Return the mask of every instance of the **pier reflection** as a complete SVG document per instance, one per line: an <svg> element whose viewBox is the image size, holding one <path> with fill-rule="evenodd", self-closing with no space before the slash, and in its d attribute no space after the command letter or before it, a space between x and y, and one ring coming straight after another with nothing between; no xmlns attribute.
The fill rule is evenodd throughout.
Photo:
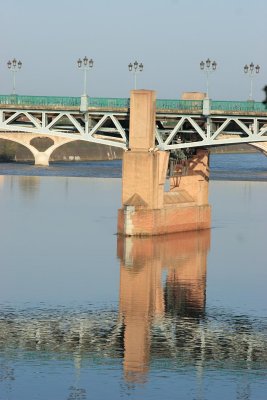
<svg viewBox="0 0 267 400"><path fill-rule="evenodd" d="M34 198L39 191L40 187L40 177L36 176L23 176L25 177L20 177L18 181L18 186L20 189L24 197L29 198Z"/></svg>
<svg viewBox="0 0 267 400"><path fill-rule="evenodd" d="M2 174L2 177L0 174L0 189L1 189L4 183L5 179L5 178Z"/></svg>
<svg viewBox="0 0 267 400"><path fill-rule="evenodd" d="M169 317L173 320L177 317L187 317L196 321L200 321L205 312L207 254L210 246L210 230L193 232L186 232L173 235L139 238L134 237L118 238L118 255L121 261L120 272L120 317L123 322L124 330L124 369L125 379L130 382L141 382L145 380L149 367L149 362L151 350L151 325L159 325Z"/></svg>

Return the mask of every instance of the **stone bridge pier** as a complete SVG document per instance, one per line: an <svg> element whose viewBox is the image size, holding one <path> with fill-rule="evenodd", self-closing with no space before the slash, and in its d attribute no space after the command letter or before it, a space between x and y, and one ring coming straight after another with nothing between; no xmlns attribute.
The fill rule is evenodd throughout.
<svg viewBox="0 0 267 400"><path fill-rule="evenodd" d="M123 154L122 187L122 207L118 212L118 234L129 236L157 235L210 228L211 208L208 202L208 192L209 170L208 161L209 155L207 150L199 150L188 162L186 166L177 166L174 175L170 180L170 190L166 193L164 189L167 172L169 156L169 152L158 150L155 146L156 97L154 91L144 90L136 90L131 92L130 109L130 128L129 149Z"/></svg>

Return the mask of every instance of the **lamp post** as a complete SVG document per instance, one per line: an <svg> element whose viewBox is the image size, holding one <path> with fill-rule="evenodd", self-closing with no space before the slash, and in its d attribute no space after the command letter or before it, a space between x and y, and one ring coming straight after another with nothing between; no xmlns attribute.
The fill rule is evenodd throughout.
<svg viewBox="0 0 267 400"><path fill-rule="evenodd" d="M247 63L244 67L244 73L249 75L250 81L250 86L249 101L252 101L253 99L253 79L254 75L259 73L260 69L260 66L258 65L255 66L253 62L251 62L250 65L247 65Z"/></svg>
<svg viewBox="0 0 267 400"><path fill-rule="evenodd" d="M81 96L81 100L80 111L84 112L88 111L88 105L87 86L87 71L91 68L92 68L94 63L93 59L90 59L90 60L85 56L82 61L81 57L77 60L77 64L78 68L84 71L84 76L83 93Z"/></svg>
<svg viewBox="0 0 267 400"><path fill-rule="evenodd" d="M16 94L16 72L21 69L22 65L22 62L19 60L18 62L15 58L11 61L10 59L7 63L8 69L12 72L13 78L13 84L12 93L13 95Z"/></svg>
<svg viewBox="0 0 267 400"><path fill-rule="evenodd" d="M216 61L210 62L212 61L209 58L205 61L207 62L201 61L200 64L200 69L204 72L206 73L206 98L209 98L209 75L216 70L217 66L217 65Z"/></svg>
<svg viewBox="0 0 267 400"><path fill-rule="evenodd" d="M138 72L142 72L144 67L142 63L138 63L136 60L133 64L131 63L129 63L128 68L130 72L133 72L134 76L134 88L136 91L137 83L137 74Z"/></svg>

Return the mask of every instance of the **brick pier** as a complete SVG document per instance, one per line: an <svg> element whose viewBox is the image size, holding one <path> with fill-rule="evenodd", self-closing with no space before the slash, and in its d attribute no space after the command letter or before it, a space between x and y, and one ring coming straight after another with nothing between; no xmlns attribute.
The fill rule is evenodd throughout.
<svg viewBox="0 0 267 400"><path fill-rule="evenodd" d="M129 150L124 153L123 158L122 187L122 207L118 212L118 234L129 236L156 235L185 231L197 230L210 228L211 210L208 200L208 183L209 179L208 150L198 150L196 155L189 160L186 166L186 172L183 165L177 166L174 176L170 180L170 188L169 192L164 192L169 156L169 152L155 149L155 122L156 100L155 92L146 90L136 90L131 92L130 115L130 129Z"/></svg>

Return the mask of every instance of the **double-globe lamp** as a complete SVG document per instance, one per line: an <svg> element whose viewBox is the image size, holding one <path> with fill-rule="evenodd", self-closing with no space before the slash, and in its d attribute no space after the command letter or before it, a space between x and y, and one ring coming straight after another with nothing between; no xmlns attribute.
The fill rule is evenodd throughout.
<svg viewBox="0 0 267 400"><path fill-rule="evenodd" d="M128 64L128 70L134 74L134 87L135 91L137 87L137 74L138 72L142 72L144 67L143 64L144 63L138 63L136 60L133 64L131 63Z"/></svg>
<svg viewBox="0 0 267 400"><path fill-rule="evenodd" d="M248 66L247 63L244 67L244 73L248 75L250 79L250 86L249 101L252 101L253 99L253 78L255 74L259 74L260 68L259 64L258 66L257 64L256 67L252 61Z"/></svg>
<svg viewBox="0 0 267 400"><path fill-rule="evenodd" d="M12 72L13 80L12 95L16 94L16 72L21 69L22 65L22 62L19 60L18 62L16 58L15 58L11 61L10 59L7 63L7 66L10 71Z"/></svg>
<svg viewBox="0 0 267 400"><path fill-rule="evenodd" d="M211 61L209 58L205 61L207 62L201 61L200 64L200 68L204 73L205 71L206 77L206 98L209 98L209 75L216 70L217 66L218 65L216 61L211 62Z"/></svg>

